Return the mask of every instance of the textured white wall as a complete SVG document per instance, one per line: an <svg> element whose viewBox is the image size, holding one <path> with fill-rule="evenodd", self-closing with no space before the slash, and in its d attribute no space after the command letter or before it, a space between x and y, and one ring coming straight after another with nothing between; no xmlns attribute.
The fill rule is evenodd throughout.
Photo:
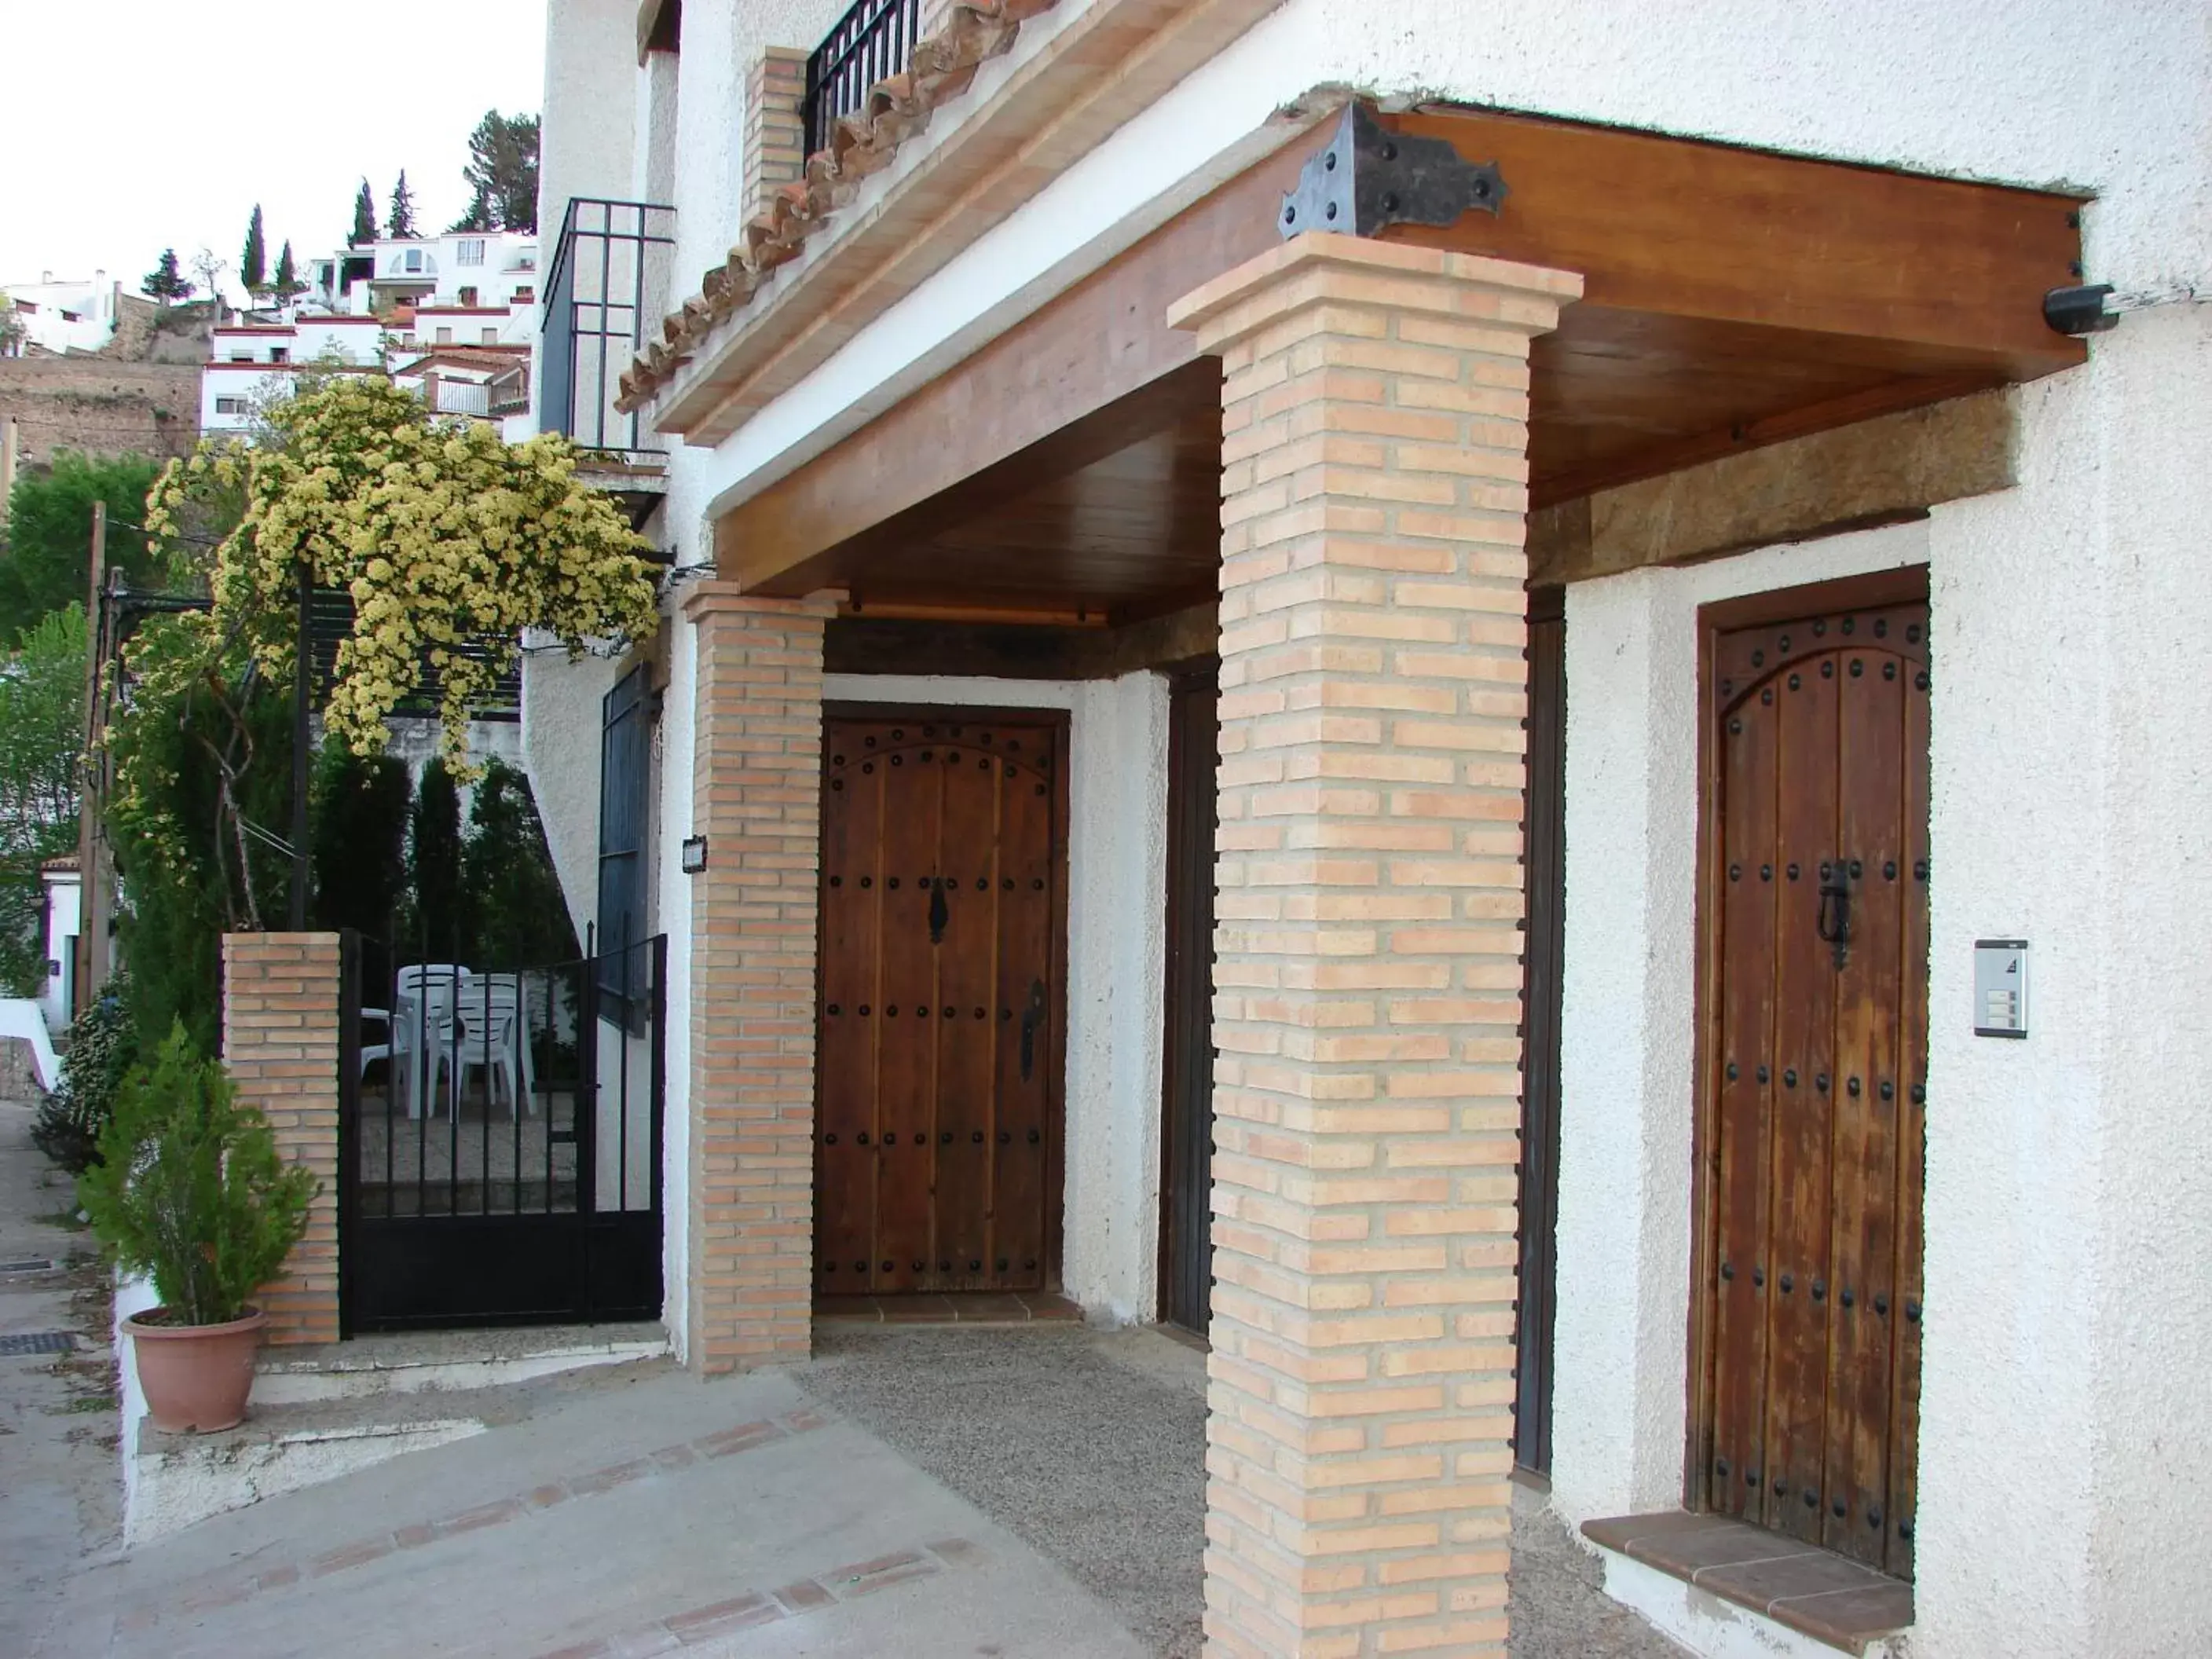
<svg viewBox="0 0 2212 1659"><path fill-rule="evenodd" d="M544 301L568 202L574 196L622 198L629 193L635 163L635 0L548 0L540 137L538 294ZM543 375L540 340L533 323L532 390L533 416L538 410ZM542 422L533 418L532 430L542 429Z"/></svg>
<svg viewBox="0 0 2212 1659"><path fill-rule="evenodd" d="M1164 967L1167 690L1163 677L1145 671L1109 681L1061 682L895 676L828 675L824 697L835 700L1057 708L1071 710L1068 938L1063 1277L1066 1291L1095 1320L1117 1324L1156 1316Z"/></svg>
<svg viewBox="0 0 2212 1659"><path fill-rule="evenodd" d="M1582 1374L1560 1370L1562 1507L1664 1500L1679 1481L1687 1218L1687 912L1686 725L1615 732L1610 763L1575 748L1595 697L1660 702L1686 722L1683 606L1723 570L1813 580L1833 561L1892 560L1920 535L1936 580L1936 862L1928 1272L1917 1654L2172 1652L2212 1621L2212 1577L2153 1553L2202 1533L2189 1499L2212 1481L2203 1421L2212 1415L2212 1277L2203 1271L2212 1165L2212 1024L2201 1008L2207 950L2191 927L2212 805L2203 750L2208 592L2198 546L2212 358L2199 312L2140 314L2095 344L2091 364L2024 392L2021 487L1939 511L1927 527L1603 584L1571 600L1571 787L1611 792L1626 818L1571 822L1570 870L1603 869L1570 905L1571 995L1623 1027L1570 1056L1559 1315ZM1274 104L1333 80L1391 97L1438 96L1960 175L2088 189L2087 270L2124 287L2212 283L2212 39L2200 3L2108 1L2069 12L1982 0L1799 3L1788 0L1577 0L1472 8L1461 0L1293 0L1111 138L715 450L679 457L668 522L683 557L705 556L707 507L777 473L1082 276L1221 171ZM719 258L734 228L744 44L811 42L838 5L687 7L676 186L684 241L679 283ZM1975 934L2001 930L2036 941L2036 1032L2023 1044L1965 1036L1965 952ZM1592 1135L1627 1142L1601 1168ZM1597 627L1623 630L1607 657Z"/></svg>
<svg viewBox="0 0 2212 1659"><path fill-rule="evenodd" d="M690 1249L689 1149L690 997L692 941L690 878L681 870L680 843L693 833L697 654L696 627L678 616L670 630L669 676L655 739L660 793L653 823L658 839L649 878L655 884L656 919L668 941L664 1122L664 1319L676 1357L688 1362L688 1307L685 1292Z"/></svg>
<svg viewBox="0 0 2212 1659"><path fill-rule="evenodd" d="M603 699L617 678L617 662L589 656L572 663L562 652L526 653L521 665L523 691L520 737L520 763L529 780L577 939L585 939L586 925L596 921L600 754Z"/></svg>

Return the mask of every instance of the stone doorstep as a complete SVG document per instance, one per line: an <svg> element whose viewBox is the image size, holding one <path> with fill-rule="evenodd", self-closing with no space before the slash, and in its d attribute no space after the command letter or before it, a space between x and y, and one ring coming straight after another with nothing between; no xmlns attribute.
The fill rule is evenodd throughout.
<svg viewBox="0 0 2212 1659"><path fill-rule="evenodd" d="M382 1395L471 1390L528 1382L569 1370L659 1358L670 1352L667 1334L657 1322L591 1327L538 1327L377 1334L331 1344L264 1346L259 1356L253 1397L257 1408Z"/></svg>
<svg viewBox="0 0 2212 1659"><path fill-rule="evenodd" d="M1677 1510L1589 1521L1580 1529L1590 1541L1847 1653L1865 1655L1872 1645L1909 1629L1914 1618L1912 1586L1837 1553L1730 1517Z"/></svg>

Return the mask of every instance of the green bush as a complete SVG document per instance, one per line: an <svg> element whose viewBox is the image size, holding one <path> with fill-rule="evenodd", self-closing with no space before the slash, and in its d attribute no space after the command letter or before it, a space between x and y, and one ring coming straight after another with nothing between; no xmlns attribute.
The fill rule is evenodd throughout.
<svg viewBox="0 0 2212 1659"><path fill-rule="evenodd" d="M83 1171L98 1156L98 1139L112 1117L118 1091L138 1053L137 1030L129 1006L128 981L119 974L112 978L100 997L79 1012L72 1022L58 1089L44 1097L33 1126L33 1141L47 1156L73 1173Z"/></svg>
<svg viewBox="0 0 2212 1659"><path fill-rule="evenodd" d="M221 1064L201 1056L179 1022L161 1044L152 1066L131 1068L99 1143L100 1161L78 1177L78 1197L112 1261L126 1273L150 1276L161 1306L173 1323L216 1325L243 1316L254 1293L275 1277L307 1226L307 1209L320 1184L308 1170L283 1162L272 1133L258 1110L240 1104Z"/></svg>

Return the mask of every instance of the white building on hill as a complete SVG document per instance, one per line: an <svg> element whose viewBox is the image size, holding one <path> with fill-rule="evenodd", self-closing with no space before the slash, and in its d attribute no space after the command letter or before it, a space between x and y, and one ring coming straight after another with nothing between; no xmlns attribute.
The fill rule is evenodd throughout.
<svg viewBox="0 0 2212 1659"><path fill-rule="evenodd" d="M217 434L243 434L271 396L283 396L302 370L383 373L425 392L440 411L493 419L502 408L520 416L526 410L530 349L538 313L537 239L527 233L489 232L380 240L308 262L309 290L296 304L257 319L216 330L202 382L201 429ZM526 434L527 419L517 419L515 436Z"/></svg>
<svg viewBox="0 0 2212 1659"><path fill-rule="evenodd" d="M95 351L112 339L120 307L121 283L109 280L105 271L95 271L89 281L56 281L52 271L44 271L37 283L0 283L0 289L21 325L16 343L5 348L9 355L22 356Z"/></svg>

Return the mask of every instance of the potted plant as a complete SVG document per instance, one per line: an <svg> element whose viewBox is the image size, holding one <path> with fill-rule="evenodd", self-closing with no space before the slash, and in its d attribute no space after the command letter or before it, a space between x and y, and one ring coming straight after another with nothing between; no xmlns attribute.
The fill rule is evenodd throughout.
<svg viewBox="0 0 2212 1659"><path fill-rule="evenodd" d="M99 1143L100 1161L79 1177L79 1200L112 1261L125 1272L151 1277L159 1304L127 1320L149 1418L161 1430L208 1431L231 1427L243 1419L264 1316L249 1299L274 1277L306 1229L308 1206L320 1184L309 1171L283 1163L270 1128L257 1109L240 1104L221 1064L199 1055L179 1022L149 1066L135 1066L125 1078Z"/></svg>

